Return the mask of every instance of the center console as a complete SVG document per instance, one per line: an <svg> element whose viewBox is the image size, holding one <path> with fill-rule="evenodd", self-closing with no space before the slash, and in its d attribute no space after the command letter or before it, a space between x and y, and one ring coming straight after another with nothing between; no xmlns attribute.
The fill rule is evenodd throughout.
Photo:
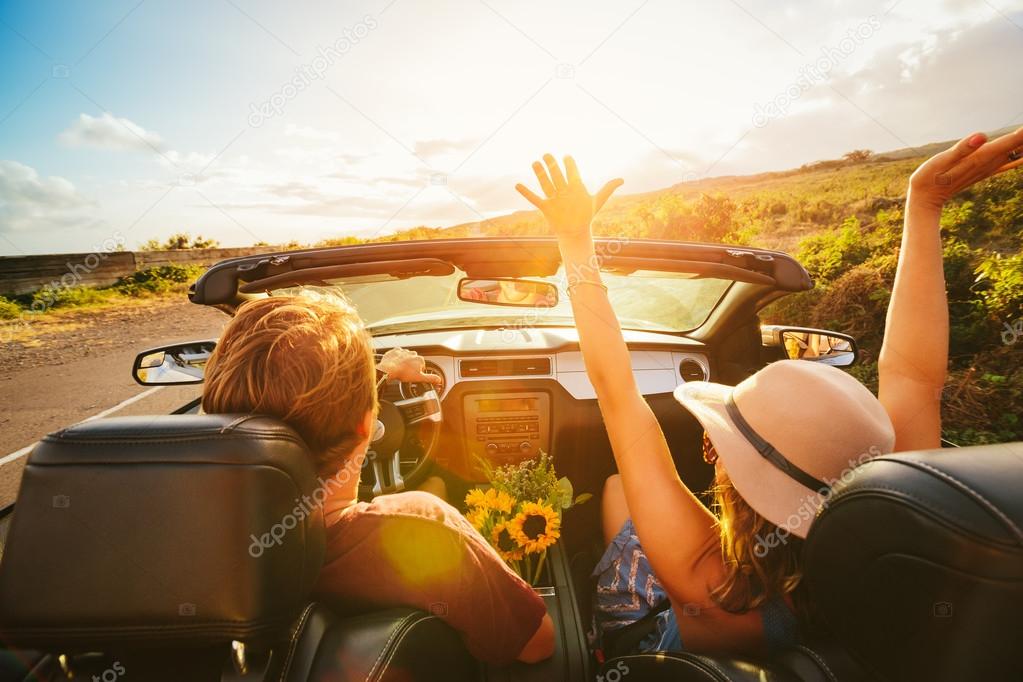
<svg viewBox="0 0 1023 682"><path fill-rule="evenodd" d="M463 395L463 410L467 448L471 461L485 460L496 466L518 463L533 457L541 451L550 452L551 398L547 392L483 392Z"/></svg>
<svg viewBox="0 0 1023 682"><path fill-rule="evenodd" d="M570 560L561 542L548 549L548 559L538 586L533 588L544 601L553 622L555 635L555 648L553 656L539 663L533 664L516 663L506 666L483 665L482 682L549 682L553 680L576 681L582 682L594 679L591 656L588 649L584 623L580 619L579 597L588 599L590 595L578 595L572 582Z"/></svg>

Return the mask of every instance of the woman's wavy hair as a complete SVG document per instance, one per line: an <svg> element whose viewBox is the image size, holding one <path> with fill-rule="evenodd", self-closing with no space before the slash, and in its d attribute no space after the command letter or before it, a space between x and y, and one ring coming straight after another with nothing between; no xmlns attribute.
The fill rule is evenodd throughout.
<svg viewBox="0 0 1023 682"><path fill-rule="evenodd" d="M368 411L377 411L374 356L370 338L353 306L341 297L280 296L243 303L225 329L205 369L202 407L206 413L231 413L260 414L278 418L294 428L310 448L315 464L321 473L333 473L342 466L365 436L357 432Z"/></svg>
<svg viewBox="0 0 1023 682"><path fill-rule="evenodd" d="M740 613L755 609L772 597L790 594L796 603L797 612L803 613L800 585L803 575L801 569L802 538L782 531L755 511L737 491L725 471L719 467L711 491L714 511L719 520L719 533L726 574L723 583L710 591L710 598L727 612Z"/></svg>

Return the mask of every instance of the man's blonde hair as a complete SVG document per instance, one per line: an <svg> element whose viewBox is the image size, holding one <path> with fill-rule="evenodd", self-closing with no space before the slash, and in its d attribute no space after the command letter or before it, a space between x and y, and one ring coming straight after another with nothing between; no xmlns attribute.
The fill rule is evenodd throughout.
<svg viewBox="0 0 1023 682"><path fill-rule="evenodd" d="M374 356L370 338L355 310L346 300L340 298L322 299L287 296L261 299L243 304L224 331L206 367L202 406L207 413L251 413L276 417L287 423L301 435L311 450L318 470L330 473L340 467L362 438L356 431L368 411L377 409Z"/></svg>

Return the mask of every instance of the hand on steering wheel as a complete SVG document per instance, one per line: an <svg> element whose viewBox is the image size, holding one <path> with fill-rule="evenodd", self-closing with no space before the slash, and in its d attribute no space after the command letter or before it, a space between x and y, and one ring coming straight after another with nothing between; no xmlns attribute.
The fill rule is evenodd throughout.
<svg viewBox="0 0 1023 682"><path fill-rule="evenodd" d="M414 351L398 348L393 348L385 353L377 364L377 369L385 373L388 379L411 383L428 383L434 385L440 385L442 380L439 376L424 372L425 366L425 360Z"/></svg>
<svg viewBox="0 0 1023 682"><path fill-rule="evenodd" d="M402 400L380 400L377 422L369 447L366 463L372 470L374 483L360 486L360 498L395 493L416 485L426 474L439 438L439 425L442 419L440 399L435 390L431 389L418 396ZM376 366L392 380L439 385L442 380L436 375L424 373L425 360L413 351L396 348L384 354ZM401 470L401 448L407 446L406 436L410 427L426 421L434 423L428 434L428 441L421 446L423 451L410 471L403 474Z"/></svg>

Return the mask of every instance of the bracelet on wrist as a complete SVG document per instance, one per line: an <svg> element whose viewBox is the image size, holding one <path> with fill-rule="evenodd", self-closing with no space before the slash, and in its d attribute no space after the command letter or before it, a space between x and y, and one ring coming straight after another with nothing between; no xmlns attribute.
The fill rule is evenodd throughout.
<svg viewBox="0 0 1023 682"><path fill-rule="evenodd" d="M605 293L609 290L606 285L599 281L593 280L580 280L566 287L566 290L570 298L573 296L573 290L578 287L584 285L596 286L602 289Z"/></svg>

